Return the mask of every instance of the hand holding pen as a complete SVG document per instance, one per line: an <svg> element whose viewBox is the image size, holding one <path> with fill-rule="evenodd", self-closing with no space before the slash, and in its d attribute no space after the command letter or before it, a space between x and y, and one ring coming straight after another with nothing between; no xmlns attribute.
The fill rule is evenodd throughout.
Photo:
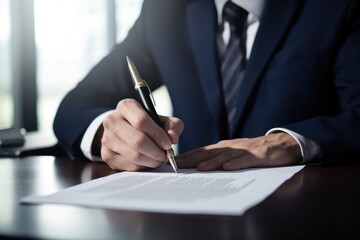
<svg viewBox="0 0 360 240"><path fill-rule="evenodd" d="M101 139L101 158L112 168L116 170L138 171L148 168L156 168L168 161L166 150L170 150L172 145L177 143L183 130L183 123L179 118L160 116L161 127L154 121L139 102L133 99L123 99L118 104L115 110L103 119L103 131Z"/></svg>
<svg viewBox="0 0 360 240"><path fill-rule="evenodd" d="M127 57L128 69L129 67L130 74L134 84L135 90L138 92L142 102L143 106L152 119L158 126L162 127L163 124L162 124L154 106L155 105L155 101L154 100L150 89L146 82L140 76L135 66L130 59L130 58ZM174 155L174 152L172 148L168 149L166 149L166 154L169 161L174 171L177 173L177 166Z"/></svg>

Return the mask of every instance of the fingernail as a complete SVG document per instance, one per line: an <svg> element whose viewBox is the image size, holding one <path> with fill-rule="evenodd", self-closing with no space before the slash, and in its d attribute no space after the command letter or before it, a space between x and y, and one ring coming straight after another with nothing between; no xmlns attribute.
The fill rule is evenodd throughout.
<svg viewBox="0 0 360 240"><path fill-rule="evenodd" d="M225 163L224 163L222 167L223 167L224 170L231 170L233 168L233 164L231 162L227 162Z"/></svg>
<svg viewBox="0 0 360 240"><path fill-rule="evenodd" d="M225 167L231 167L232 165L232 163L231 162L227 162L222 165Z"/></svg>
<svg viewBox="0 0 360 240"><path fill-rule="evenodd" d="M232 163L231 165L231 162L226 162L228 163L224 163L223 166L224 168L228 168L231 167Z"/></svg>

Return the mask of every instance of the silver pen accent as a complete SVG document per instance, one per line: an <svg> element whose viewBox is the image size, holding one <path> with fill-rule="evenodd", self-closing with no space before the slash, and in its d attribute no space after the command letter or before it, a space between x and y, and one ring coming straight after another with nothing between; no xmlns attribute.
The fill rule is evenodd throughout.
<svg viewBox="0 0 360 240"><path fill-rule="evenodd" d="M128 56L126 56L127 61L130 74L134 84L134 86L137 91L138 92L141 99L143 105L145 109L152 119L161 127L163 127L159 117L154 106L155 102L150 89L146 82L140 77L140 75L135 66ZM176 174L177 172L177 165L174 156L174 152L172 148L168 149L170 150L166 150L166 156L175 172Z"/></svg>

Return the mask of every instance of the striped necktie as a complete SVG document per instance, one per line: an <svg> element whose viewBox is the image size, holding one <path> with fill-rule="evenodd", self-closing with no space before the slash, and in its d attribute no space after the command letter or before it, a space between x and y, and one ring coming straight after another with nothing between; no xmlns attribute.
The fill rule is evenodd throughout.
<svg viewBox="0 0 360 240"><path fill-rule="evenodd" d="M228 132L229 136L232 136L237 125L236 115L237 113L237 106L239 89L245 73L246 55L246 27L248 12L230 1L225 4L223 11L223 21L229 23L230 27L230 39L221 60L221 69L224 100L227 112L228 128Z"/></svg>

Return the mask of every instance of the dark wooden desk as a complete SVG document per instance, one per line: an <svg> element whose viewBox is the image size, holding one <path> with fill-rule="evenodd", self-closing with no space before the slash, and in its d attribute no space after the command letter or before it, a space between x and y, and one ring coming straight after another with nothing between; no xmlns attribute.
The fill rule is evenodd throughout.
<svg viewBox="0 0 360 240"><path fill-rule="evenodd" d="M104 164L75 161L64 158L44 157L28 157L20 159L0 159L0 238L73 239L217 239L360 239L360 165L333 167L322 167L308 166L285 183L273 194L264 201L239 217L165 214L95 209L57 205L19 205L19 199L26 195L51 193L70 186L111 174L111 170Z"/></svg>

